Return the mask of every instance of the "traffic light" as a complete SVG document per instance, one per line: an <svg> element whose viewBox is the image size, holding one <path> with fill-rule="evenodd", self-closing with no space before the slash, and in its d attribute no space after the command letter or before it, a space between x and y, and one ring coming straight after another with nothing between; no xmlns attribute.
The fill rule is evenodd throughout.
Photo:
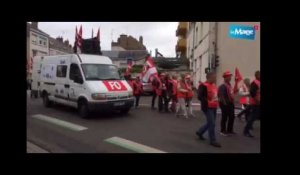
<svg viewBox="0 0 300 175"><path fill-rule="evenodd" d="M214 66L215 68L219 66L219 56L217 56L216 55L215 60Z"/></svg>

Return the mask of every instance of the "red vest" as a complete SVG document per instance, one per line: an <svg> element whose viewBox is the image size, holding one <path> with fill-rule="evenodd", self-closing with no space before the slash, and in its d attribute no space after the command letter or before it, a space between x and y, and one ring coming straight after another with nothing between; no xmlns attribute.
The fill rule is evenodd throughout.
<svg viewBox="0 0 300 175"><path fill-rule="evenodd" d="M140 95L142 92L142 83L140 82L136 83L138 82L134 82L134 89L133 94L136 95Z"/></svg>
<svg viewBox="0 0 300 175"><path fill-rule="evenodd" d="M228 93L229 99L233 102L234 101L233 90L232 86L230 84L224 83L225 86L227 90L227 95Z"/></svg>
<svg viewBox="0 0 300 175"><path fill-rule="evenodd" d="M177 93L177 98L186 98L187 97L187 93L186 92L182 92L178 90ZM187 90L187 88L186 83L182 83L181 80L179 83L181 87L181 89L183 89Z"/></svg>
<svg viewBox="0 0 300 175"><path fill-rule="evenodd" d="M203 86L204 84L207 88L207 93L208 107L211 108L217 108L218 106L217 90L217 86L216 88L215 84L211 84L207 82L203 83Z"/></svg>
<svg viewBox="0 0 300 175"><path fill-rule="evenodd" d="M172 90L173 95L176 95L177 93L177 87L178 83L177 80L172 80L173 89Z"/></svg>
<svg viewBox="0 0 300 175"><path fill-rule="evenodd" d="M188 98L192 98L193 96L193 92L191 84L186 83L186 86L188 90L187 97Z"/></svg>
<svg viewBox="0 0 300 175"><path fill-rule="evenodd" d="M255 98L250 97L250 104L253 105L257 105L256 99L258 101L260 101L260 80L255 80L253 81L258 87L258 88Z"/></svg>
<svg viewBox="0 0 300 175"><path fill-rule="evenodd" d="M162 83L160 79L157 80L158 87L156 89L156 95L161 96L162 94L162 89L159 88L162 88ZM156 86L157 86L157 85L156 84Z"/></svg>
<svg viewBox="0 0 300 175"><path fill-rule="evenodd" d="M243 104L248 104L249 102L249 97L245 96L242 96L240 99L240 103ZM242 85L243 92L247 92L247 88L245 84Z"/></svg>

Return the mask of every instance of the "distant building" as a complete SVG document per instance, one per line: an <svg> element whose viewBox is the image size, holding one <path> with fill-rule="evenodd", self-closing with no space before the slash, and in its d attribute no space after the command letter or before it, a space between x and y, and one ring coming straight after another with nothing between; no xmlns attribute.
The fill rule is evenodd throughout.
<svg viewBox="0 0 300 175"><path fill-rule="evenodd" d="M178 37L177 43L175 49L177 57L182 57L186 58L187 57L186 52L187 54L187 26L188 22L179 22L176 32L176 36Z"/></svg>
<svg viewBox="0 0 300 175"><path fill-rule="evenodd" d="M118 41L116 42L112 42L111 45L111 50L114 51L134 50L146 50L146 48L143 44L143 37L141 36L140 35L139 40L136 39L129 35L129 36L122 34L118 39Z"/></svg>
<svg viewBox="0 0 300 175"><path fill-rule="evenodd" d="M63 38L62 37L58 37L55 39L51 37L49 37L49 55L60 55L73 53L73 50L71 45L68 40L63 41Z"/></svg>
<svg viewBox="0 0 300 175"><path fill-rule="evenodd" d="M102 51L102 55L105 56L109 57L112 60L113 64L117 65L120 68L126 68L127 66L127 59L132 59L133 63L133 65L144 65L146 55L148 54L147 50L125 50L119 51L113 50L115 51Z"/></svg>
<svg viewBox="0 0 300 175"><path fill-rule="evenodd" d="M27 45L27 63L30 63L31 63L31 59L35 56L42 56L49 55L49 35L39 29L38 28L38 22L33 22L30 24L31 23L27 23ZM28 64L27 71L27 77L30 78L31 76L32 71L32 67Z"/></svg>

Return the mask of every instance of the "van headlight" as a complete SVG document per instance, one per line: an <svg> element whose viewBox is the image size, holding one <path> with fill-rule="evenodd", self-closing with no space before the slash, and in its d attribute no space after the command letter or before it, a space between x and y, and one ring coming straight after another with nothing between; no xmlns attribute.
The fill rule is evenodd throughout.
<svg viewBox="0 0 300 175"><path fill-rule="evenodd" d="M97 93L95 93L91 95L94 100L106 100L107 98L105 94Z"/></svg>

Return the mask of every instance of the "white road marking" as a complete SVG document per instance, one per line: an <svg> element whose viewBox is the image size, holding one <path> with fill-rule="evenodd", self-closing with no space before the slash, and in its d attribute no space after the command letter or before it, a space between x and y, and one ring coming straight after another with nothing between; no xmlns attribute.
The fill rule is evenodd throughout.
<svg viewBox="0 0 300 175"><path fill-rule="evenodd" d="M153 148L152 148L148 146L137 143L129 140L118 137L115 136L104 140L106 142L128 149L135 152L142 153L166 153L166 152Z"/></svg>
<svg viewBox="0 0 300 175"><path fill-rule="evenodd" d="M58 119L44 115L40 114L36 114L38 115L34 115L31 117L44 121L54 124L55 124L62 127L70 129L74 131L80 131L88 129L88 128L75 124L68 122Z"/></svg>

